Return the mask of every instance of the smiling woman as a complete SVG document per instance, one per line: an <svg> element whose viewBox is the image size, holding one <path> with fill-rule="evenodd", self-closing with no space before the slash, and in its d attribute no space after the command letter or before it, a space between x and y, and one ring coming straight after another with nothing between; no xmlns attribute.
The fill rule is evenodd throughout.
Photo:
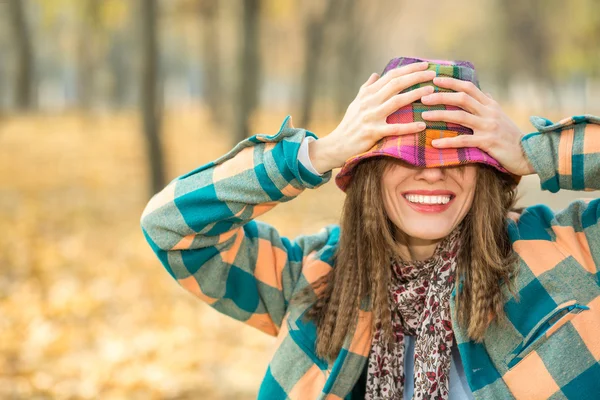
<svg viewBox="0 0 600 400"><path fill-rule="evenodd" d="M542 204L525 208L518 222L509 218L520 176L537 173L544 191L600 189L600 119L590 116L571 117L555 124L543 118L532 119L538 131L523 136L494 100L480 92L473 66L467 62L397 58L390 62L381 77L374 73L360 89L337 128L319 140L312 132L293 127L288 116L276 135L256 135L241 142L227 154L174 180L150 200L142 216L143 234L169 273L185 288L219 311L279 338L260 390L258 399L492 399L593 398L600 390L600 289L596 259L600 261L600 200L574 202L557 214ZM329 225L316 234L290 240L256 218L279 204L328 182L335 167L342 167L335 182L346 194L340 225Z"/></svg>

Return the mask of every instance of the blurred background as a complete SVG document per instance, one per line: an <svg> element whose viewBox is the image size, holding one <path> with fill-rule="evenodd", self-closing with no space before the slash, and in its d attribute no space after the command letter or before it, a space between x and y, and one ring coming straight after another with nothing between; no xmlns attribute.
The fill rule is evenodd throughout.
<svg viewBox="0 0 600 400"><path fill-rule="evenodd" d="M477 67L482 88L493 95L524 132L534 131L526 117L537 114L554 120L580 113L600 114L600 17L598 0L467 1L437 2L341 0L0 0L0 231L0 397L11 399L160 399L254 399L276 339L221 315L181 289L162 267L145 242L138 224L141 213L150 196L172 179L223 154L250 133L276 133L285 116L291 113L296 127L304 127L323 137L336 126L360 86L372 72L381 72L391 57L404 56L470 60ZM273 210L262 218L288 236L311 233L338 220L343 194L331 182ZM543 202L558 210L576 198L594 196L598 193L540 192L537 176L528 176L520 183L521 205Z"/></svg>

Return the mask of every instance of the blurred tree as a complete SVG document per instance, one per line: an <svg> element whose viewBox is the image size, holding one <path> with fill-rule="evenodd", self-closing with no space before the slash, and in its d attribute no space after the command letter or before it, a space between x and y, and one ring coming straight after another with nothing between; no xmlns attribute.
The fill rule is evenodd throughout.
<svg viewBox="0 0 600 400"><path fill-rule="evenodd" d="M301 97L300 120L300 126L308 126L312 118L312 110L316 95L320 67L323 61L322 55L325 39L324 37L325 27L333 21L334 17L339 10L340 6L350 6L351 1L343 0L328 0L325 9L321 11L312 11L308 13L305 28L305 43L304 66L301 81L302 94Z"/></svg>
<svg viewBox="0 0 600 400"><path fill-rule="evenodd" d="M239 112L235 113L237 118L234 136L234 140L238 142L246 138L249 132L249 119L258 105L260 81L260 52L259 37L261 0L241 0L243 4L243 24L242 31L243 39L239 49L239 77L238 82L239 86L237 100L239 103Z"/></svg>
<svg viewBox="0 0 600 400"><path fill-rule="evenodd" d="M97 33L99 22L101 0L80 0L79 5L79 33L77 53L78 63L77 96L77 101L79 106L85 109L90 108L93 96L96 64L95 55L98 50Z"/></svg>
<svg viewBox="0 0 600 400"><path fill-rule="evenodd" d="M164 187L165 181L163 154L160 137L162 109L162 100L161 78L158 70L159 64L159 57L157 27L157 0L139 0L141 20L142 68L140 99L143 122L143 128L146 139L147 151L150 173L151 194L156 193Z"/></svg>
<svg viewBox="0 0 600 400"><path fill-rule="evenodd" d="M364 32L364 24L360 23L361 18L359 5L365 6L365 1L345 0L339 11L339 21L342 29L339 30L340 36L338 40L337 59L337 69L336 73L337 81L333 86L335 97L336 112L339 116L344 114L349 104L357 94L358 88L362 82L357 84L357 80L363 63L369 57L363 52L366 46L365 41L368 37L367 32ZM367 7L376 7L381 3L373 2L368 2Z"/></svg>
<svg viewBox="0 0 600 400"><path fill-rule="evenodd" d="M5 104L8 87L7 70L7 60L9 60L9 48L11 48L9 34L7 27L8 17L7 4L4 2L0 2L0 59L5 62L0 63L0 116Z"/></svg>
<svg viewBox="0 0 600 400"><path fill-rule="evenodd" d="M103 54L99 49L103 65L98 67L109 75L104 83L107 90L108 101L114 108L121 108L128 105L129 95L138 89L138 85L133 77L132 62L137 54L130 49L139 47L138 35L141 28L140 14L132 11L140 8L135 7L131 1L111 0L100 0L97 44L99 48L105 49Z"/></svg>
<svg viewBox="0 0 600 400"><path fill-rule="evenodd" d="M511 60L512 68L501 68L498 72L501 83L501 87L506 88L515 70L524 71L526 76L536 82L539 86L550 89L554 92L556 85L551 72L551 60L554 50L548 26L548 15L554 7L549 7L549 0L534 0L519 2L512 2L497 0L497 4L500 10L499 19L503 25L504 40L503 47L504 60ZM558 96L554 93L555 106L558 105Z"/></svg>
<svg viewBox="0 0 600 400"><path fill-rule="evenodd" d="M14 98L15 104L18 109L30 109L34 106L33 95L34 65L33 52L30 35L26 20L25 9L26 2L23 0L9 0L9 17L13 33L13 39L16 45L17 57L17 64L14 91Z"/></svg>
<svg viewBox="0 0 600 400"><path fill-rule="evenodd" d="M222 102L222 90L220 68L219 33L219 22L218 13L219 5L217 0L199 0L199 8L201 19L203 71L203 78L205 90L205 100L211 109L213 121L217 122L223 120Z"/></svg>
<svg viewBox="0 0 600 400"><path fill-rule="evenodd" d="M127 105L127 96L130 83L134 79L129 79L132 75L128 68L127 62L128 52L131 46L135 46L137 42L128 37L125 32L116 31L109 34L109 46L107 54L107 68L110 73L111 79L109 93L110 91L110 101L114 107L121 108ZM141 21L136 18L132 23L135 25L141 25ZM138 30L142 29L138 26Z"/></svg>

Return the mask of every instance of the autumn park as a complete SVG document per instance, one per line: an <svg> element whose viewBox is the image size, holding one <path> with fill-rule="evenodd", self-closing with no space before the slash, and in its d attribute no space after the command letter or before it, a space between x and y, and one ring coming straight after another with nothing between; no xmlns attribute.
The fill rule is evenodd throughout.
<svg viewBox="0 0 600 400"><path fill-rule="evenodd" d="M140 216L150 197L173 179L219 157L250 134L275 134L286 116L292 115L295 127L303 127L322 138L334 129L368 75L380 71L391 58L404 56L473 61L481 83L525 133L534 131L527 118L534 114L554 120L577 114L600 114L600 13L595 0L465 1L428 3L403 0L7 0L0 2L0 280L0 399L254 399L277 339L220 314L184 290L167 273L146 242L140 228ZM311 190L259 217L289 237L316 232L325 225L337 223L344 195L332 182L315 191ZM541 192L538 176L526 176L519 185L520 206L543 202L558 210L582 194Z"/></svg>

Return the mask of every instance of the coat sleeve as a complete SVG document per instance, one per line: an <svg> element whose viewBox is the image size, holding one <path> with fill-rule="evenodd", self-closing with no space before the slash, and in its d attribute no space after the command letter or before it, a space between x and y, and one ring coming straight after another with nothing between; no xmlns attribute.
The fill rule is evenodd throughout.
<svg viewBox="0 0 600 400"><path fill-rule="evenodd" d="M538 117L531 118L538 131L524 136L521 141L526 155L539 176L542 190L547 190L554 193L560 190L595 191L600 189L600 118L588 115L570 117L557 123ZM562 245L569 247L569 251L591 272L595 272L600 278L600 205L600 198L596 195L586 199L582 199L572 202L564 209L547 219Z"/></svg>
<svg viewBox="0 0 600 400"><path fill-rule="evenodd" d="M319 233L290 240L281 236L273 226L253 220L282 202L290 201L307 188L315 188L327 182L331 176L331 171L319 176L308 171L298 160L298 151L305 136L316 137L313 133L292 127L289 115L284 121L278 133L274 135L255 135L241 142L225 155L186 174L175 179L151 199L142 214L141 223L143 234L162 264L179 284L220 312L246 323L272 335L277 334L295 286L302 272L302 261L308 255L326 246L336 228L332 225L322 229Z"/></svg>

